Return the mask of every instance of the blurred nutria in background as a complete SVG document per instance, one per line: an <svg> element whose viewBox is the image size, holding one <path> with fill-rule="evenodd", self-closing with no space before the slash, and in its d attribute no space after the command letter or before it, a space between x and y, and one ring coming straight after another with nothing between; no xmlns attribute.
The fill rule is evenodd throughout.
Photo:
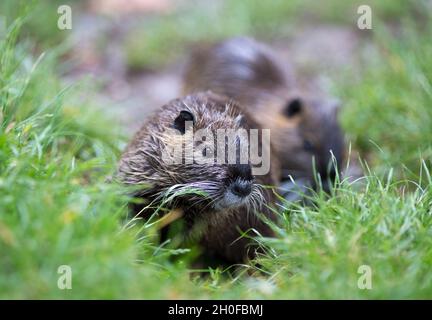
<svg viewBox="0 0 432 320"><path fill-rule="evenodd" d="M345 149L343 134L338 122L337 115L338 104L334 100L323 97L317 97L300 91L295 87L294 74L289 63L285 63L267 46L245 36L226 40L215 45L200 47L192 53L185 69L183 89L184 94L204 90L209 90L232 97L245 107L262 127L271 129L271 140L275 148L282 168L280 180L282 187L281 193L284 194L283 187L291 185L290 175L300 185L317 187L317 178L314 174L314 168L324 189L328 192L338 172L332 162L333 154L339 170L343 166Z"/></svg>

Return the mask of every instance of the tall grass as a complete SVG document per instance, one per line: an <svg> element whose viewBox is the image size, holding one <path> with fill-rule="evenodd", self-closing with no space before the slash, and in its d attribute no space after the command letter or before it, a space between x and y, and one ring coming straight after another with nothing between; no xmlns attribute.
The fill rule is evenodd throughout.
<svg viewBox="0 0 432 320"><path fill-rule="evenodd" d="M15 43L23 20L18 20L10 25L0 44L0 102L1 106L0 157L0 298L78 297L114 297L134 289L129 286L118 286L134 275L135 238L129 234L121 231L120 216L124 209L124 200L115 187L105 183L106 175L111 172L118 154L119 137L111 122L104 119L102 112L98 112L78 93L77 88L63 88L53 71L56 61L55 57L47 54L34 59L22 45ZM71 266L74 271L74 280L76 291L62 291L57 288L58 267L65 264Z"/></svg>

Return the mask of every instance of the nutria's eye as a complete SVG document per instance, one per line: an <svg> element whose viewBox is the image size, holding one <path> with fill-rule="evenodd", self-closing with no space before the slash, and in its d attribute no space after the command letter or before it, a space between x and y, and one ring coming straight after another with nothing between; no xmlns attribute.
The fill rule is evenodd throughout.
<svg viewBox="0 0 432 320"><path fill-rule="evenodd" d="M207 148L204 148L202 151L202 153L203 157L207 157Z"/></svg>
<svg viewBox="0 0 432 320"><path fill-rule="evenodd" d="M195 121L193 114L191 112L183 110L184 111L181 111L174 121L174 128L178 130L183 134L185 133L186 126L186 122L189 121L193 122L194 125Z"/></svg>
<svg viewBox="0 0 432 320"><path fill-rule="evenodd" d="M302 109L302 101L298 98L296 98L288 102L283 112L285 113L283 114L289 118L290 118L300 113Z"/></svg>

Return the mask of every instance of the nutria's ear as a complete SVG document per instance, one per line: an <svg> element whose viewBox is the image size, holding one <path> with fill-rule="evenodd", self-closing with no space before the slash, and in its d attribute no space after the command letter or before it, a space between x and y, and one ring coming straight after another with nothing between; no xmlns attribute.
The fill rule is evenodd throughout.
<svg viewBox="0 0 432 320"><path fill-rule="evenodd" d="M299 114L302 110L303 106L303 103L301 99L299 98L295 98L288 101L283 111L283 113L286 117L290 118L295 116Z"/></svg>
<svg viewBox="0 0 432 320"><path fill-rule="evenodd" d="M183 134L185 134L186 126L186 122L189 121L193 122L194 125L195 121L193 114L191 112L184 110L183 109L175 119L174 122L174 128L178 130Z"/></svg>

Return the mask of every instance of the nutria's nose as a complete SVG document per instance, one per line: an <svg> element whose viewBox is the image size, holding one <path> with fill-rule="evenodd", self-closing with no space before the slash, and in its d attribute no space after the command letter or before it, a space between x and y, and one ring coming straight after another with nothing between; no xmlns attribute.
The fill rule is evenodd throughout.
<svg viewBox="0 0 432 320"><path fill-rule="evenodd" d="M237 180L231 184L231 190L233 194L239 197L244 197L248 196L251 192L252 188L252 183L251 181L239 180L240 179Z"/></svg>

